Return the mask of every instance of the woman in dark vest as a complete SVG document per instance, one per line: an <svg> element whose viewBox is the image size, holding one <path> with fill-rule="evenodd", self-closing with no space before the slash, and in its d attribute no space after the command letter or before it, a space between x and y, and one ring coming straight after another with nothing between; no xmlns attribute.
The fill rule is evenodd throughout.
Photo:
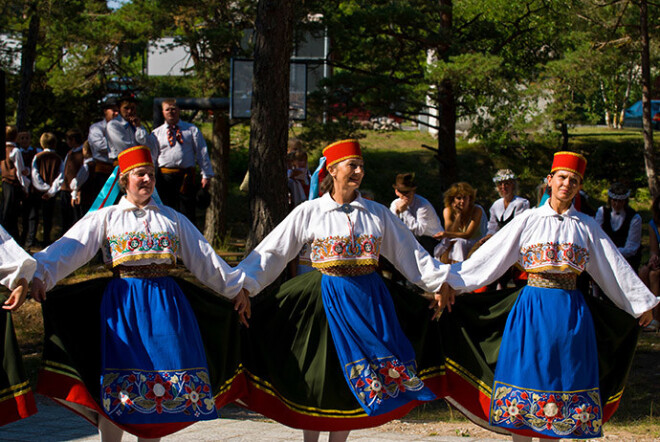
<svg viewBox="0 0 660 442"><path fill-rule="evenodd" d="M620 183L613 183L608 190L608 204L599 208L595 216L596 221L600 224L603 229L616 245L619 251L626 259L633 269L638 271L641 260L641 250L642 220L640 215L634 210L629 205L630 190L624 185Z"/></svg>

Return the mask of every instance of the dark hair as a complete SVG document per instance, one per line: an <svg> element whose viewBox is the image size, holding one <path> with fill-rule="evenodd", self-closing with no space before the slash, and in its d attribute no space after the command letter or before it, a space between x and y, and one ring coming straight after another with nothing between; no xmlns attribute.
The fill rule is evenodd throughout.
<svg viewBox="0 0 660 442"><path fill-rule="evenodd" d="M15 142L17 137L18 131L17 127L13 125L7 125L6 128L6 141L9 142Z"/></svg>
<svg viewBox="0 0 660 442"><path fill-rule="evenodd" d="M322 182L320 183L319 188L320 193L331 193L334 189L334 184L333 177L328 173L324 178Z"/></svg>
<svg viewBox="0 0 660 442"><path fill-rule="evenodd" d="M66 131L66 138L70 138L74 140L77 144L82 144L84 140L83 141L83 136L81 131L75 128L73 128Z"/></svg>

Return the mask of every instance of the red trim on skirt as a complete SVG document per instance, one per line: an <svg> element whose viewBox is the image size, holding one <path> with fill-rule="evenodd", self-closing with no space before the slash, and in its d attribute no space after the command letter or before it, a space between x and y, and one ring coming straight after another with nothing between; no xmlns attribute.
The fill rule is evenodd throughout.
<svg viewBox="0 0 660 442"><path fill-rule="evenodd" d="M11 396L4 399L0 400L0 425L5 425L30 416L38 412L32 390L15 396Z"/></svg>
<svg viewBox="0 0 660 442"><path fill-rule="evenodd" d="M241 398L240 405L253 411L257 412L282 424L293 428L317 431L346 431L379 426L392 420L401 418L407 415L411 410L426 401L412 401L398 408L387 413L374 416L368 416L356 401L355 403L356 409L350 411L316 410L296 404L287 404L283 398L267 387L259 386L258 382L248 372L247 377L247 395ZM435 375L423 381L440 399L445 389L444 375Z"/></svg>

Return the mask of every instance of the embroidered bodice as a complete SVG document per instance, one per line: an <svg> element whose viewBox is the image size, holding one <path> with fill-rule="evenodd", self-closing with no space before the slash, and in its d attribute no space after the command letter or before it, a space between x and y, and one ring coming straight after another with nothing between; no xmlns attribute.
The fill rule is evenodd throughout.
<svg viewBox="0 0 660 442"><path fill-rule="evenodd" d="M294 258L306 243L310 244L310 258L312 266L319 269L346 266L377 266L381 254L389 260L412 282L429 291L438 291L448 269L425 252L405 225L384 206L358 196L351 204L339 205L327 193L320 198L305 202L296 207L286 219L271 232L238 267L246 273L246 287L251 293L260 291L276 278L290 260Z"/></svg>
<svg viewBox="0 0 660 442"><path fill-rule="evenodd" d="M241 272L231 268L216 254L211 246L185 216L166 206L157 204L152 201L142 209L138 209L124 197L118 204L88 214L72 227L64 236L47 248L35 255L39 265L36 276L43 280L50 290L56 282L87 262L101 249L105 265L111 268L119 266L136 266L158 264L167 264L174 265L180 259L201 282L227 297L232 298L241 290L244 276ZM61 259L65 255L67 259Z"/></svg>
<svg viewBox="0 0 660 442"><path fill-rule="evenodd" d="M381 237L377 237L373 235L363 234L355 237L339 235L316 239L312 241L310 249L310 256L313 267L320 268L344 265L370 265L377 266L380 252Z"/></svg>
<svg viewBox="0 0 660 442"><path fill-rule="evenodd" d="M624 310L635 315L643 313L658 302L629 266L624 258L593 218L578 211L573 207L563 214L556 214L547 201L543 206L523 212L488 240L466 261L452 265L448 283L460 292L468 292L493 282L511 266L517 264L530 273L569 273L578 274L585 270L615 303Z"/></svg>

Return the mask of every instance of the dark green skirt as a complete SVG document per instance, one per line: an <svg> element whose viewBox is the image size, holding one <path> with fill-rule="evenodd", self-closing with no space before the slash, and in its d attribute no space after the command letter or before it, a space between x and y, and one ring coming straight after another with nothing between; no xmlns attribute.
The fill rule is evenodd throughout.
<svg viewBox="0 0 660 442"><path fill-rule="evenodd" d="M11 312L4 310L0 310L0 329L3 333L3 345L1 349L0 359L2 363L0 370L0 425L4 425L35 414L37 410L30 384L24 368L20 349L16 337ZM4 303L8 297L6 293L0 293L0 304Z"/></svg>
<svg viewBox="0 0 660 442"><path fill-rule="evenodd" d="M276 294L264 296L254 307L248 335L249 345L244 347L243 361L248 382L248 394L242 400L247 407L290 427L324 431L338 431L376 426L405 415L420 402L414 401L383 415L368 416L358 402L346 383L330 332L321 296L321 273L314 271L297 277L283 284ZM444 364L440 323L430 321L433 312L428 309L429 301L398 284L388 284L402 329L412 344L415 351L419 378L439 397L444 396Z"/></svg>
<svg viewBox="0 0 660 442"><path fill-rule="evenodd" d="M98 415L105 415L99 396L99 382L101 374L101 327L100 306L102 297L109 278L101 278L67 286L58 286L48 294L43 306L45 336L44 353L37 391L56 400L96 424ZM194 312L199 326L206 355L215 403L218 409L243 395L245 384L240 362L241 344L241 330L232 303L203 288L176 277L177 283L188 299ZM187 423L124 425L120 427L139 437L152 438L165 436L192 424Z"/></svg>

